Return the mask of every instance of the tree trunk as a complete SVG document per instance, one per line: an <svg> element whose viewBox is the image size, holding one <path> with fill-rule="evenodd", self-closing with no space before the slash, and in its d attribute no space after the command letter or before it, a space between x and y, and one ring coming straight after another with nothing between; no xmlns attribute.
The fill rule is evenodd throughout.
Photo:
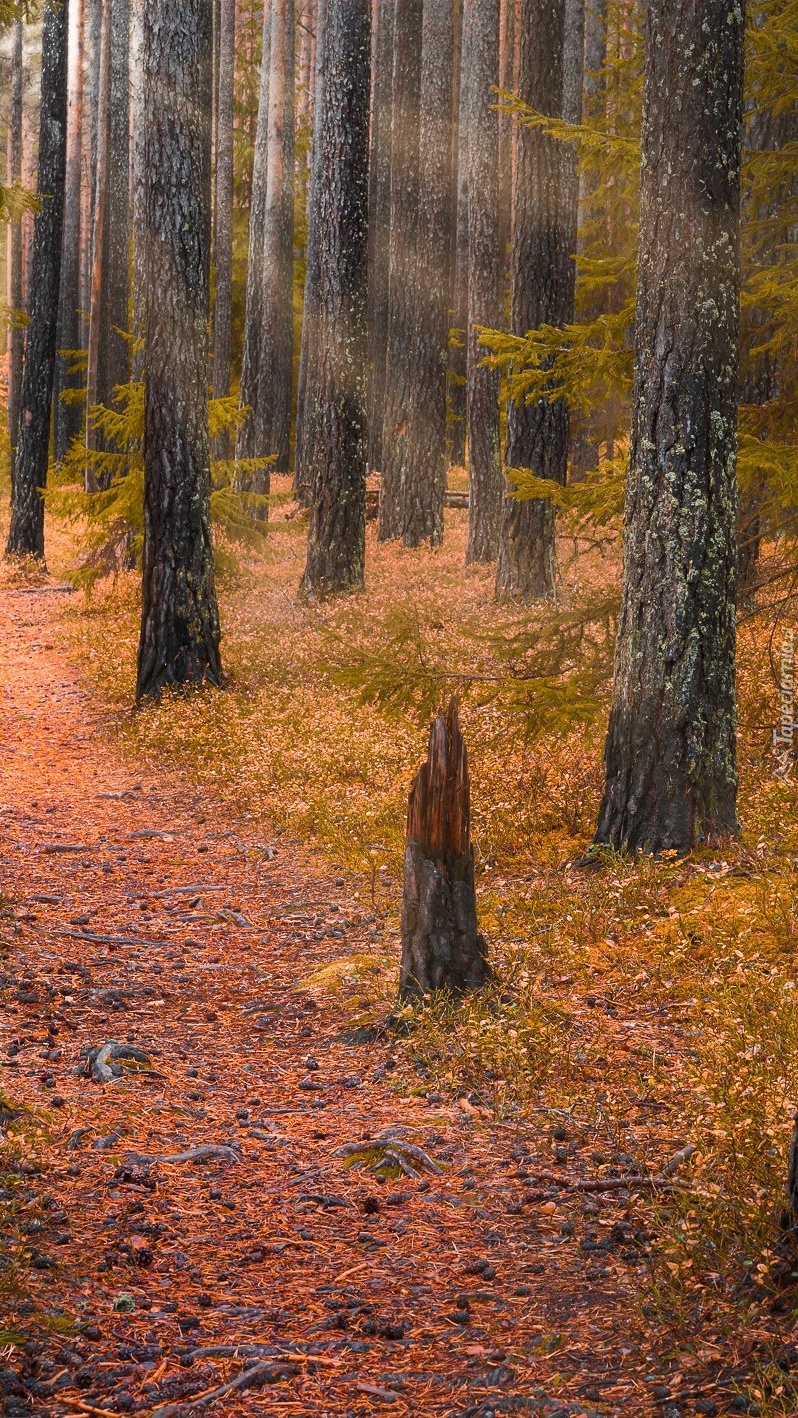
<svg viewBox="0 0 798 1418"><path fill-rule="evenodd" d="M102 243L97 394L99 402L109 407L115 404L114 388L128 382L130 375L128 328L130 217L130 0L109 0L110 21L107 111L106 187L102 227L96 238Z"/></svg>
<svg viewBox="0 0 798 1418"><path fill-rule="evenodd" d="M409 796L402 918L402 957L399 989L402 999L418 999L444 988L456 994L483 984L489 973L486 942L478 931L474 873L474 855L470 837L470 788L466 748L459 728L457 700L452 700L446 715L441 709L431 727L427 760L420 766Z"/></svg>
<svg viewBox="0 0 798 1418"><path fill-rule="evenodd" d="M518 336L543 324L561 325L573 315L574 273L572 248L574 212L566 204L562 146L539 130L521 126L518 136L514 234L511 281L511 329ZM506 495L504 501L496 593L498 598L528 601L555 592L554 512L547 500L520 500ZM538 112L561 118L563 110L563 60L566 0L522 0L519 95ZM533 403L510 404L508 411L506 460L508 467L531 469L537 476L565 484L568 443L568 411L564 398L542 398Z"/></svg>
<svg viewBox="0 0 798 1418"><path fill-rule="evenodd" d="M450 466L465 467L466 458L467 404L468 261L468 107L469 97L467 60L468 0L461 0L458 31L456 152L454 161L456 178L455 197L455 231L453 268L451 328L454 333L454 340L449 357Z"/></svg>
<svg viewBox="0 0 798 1418"><path fill-rule="evenodd" d="M100 400L100 353L103 318L102 308L103 268L106 252L105 232L108 179L108 142L109 134L107 117L110 76L110 36L111 16L110 7L104 7L99 38L100 51L97 78L97 99L95 141L93 151L94 171L93 241L87 361L87 406L85 440L89 453L97 449L98 438L92 411ZM85 473L86 491L97 491L98 483L94 464L87 458Z"/></svg>
<svg viewBox="0 0 798 1418"><path fill-rule="evenodd" d="M209 95L212 75L212 0L144 0L145 209L143 223L146 257L145 471L145 526L141 633L138 666L137 699L158 694L165 686L206 681L221 686L220 638L210 526L210 471L208 429L208 350L211 159Z"/></svg>
<svg viewBox="0 0 798 1418"><path fill-rule="evenodd" d="M402 537L404 530L404 499L408 468L409 413L416 394L410 375L410 352L414 333L416 266L419 188L419 128L423 0L396 0L392 99L390 232L389 239L389 283L382 446L382 476L379 528L380 540Z"/></svg>
<svg viewBox="0 0 798 1418"><path fill-rule="evenodd" d="M10 185L20 185L22 178L23 144L23 80L24 34L21 20L16 20L12 30L10 103L8 142L8 178ZM17 317L10 325L8 340L8 389L7 416L13 468L15 451L17 445L23 362L24 332ZM7 266L8 308L21 317L23 303L22 242L22 223L19 217L8 223Z"/></svg>
<svg viewBox="0 0 798 1418"><path fill-rule="evenodd" d="M424 0L420 97L419 186L416 246L424 261L417 262L414 315L408 356L411 397L406 408L408 425L401 514L403 543L412 548L426 541L438 546L443 541L443 519L447 458L447 359L452 239L452 120L453 0Z"/></svg>
<svg viewBox="0 0 798 1418"><path fill-rule="evenodd" d="M311 501L316 425L316 411L313 400L317 379L317 363L318 349L317 326L320 301L320 243L317 232L317 223L325 179L322 164L324 152L324 137L321 125L324 106L325 31L327 20L327 0L318 0L315 73L313 103L313 131L308 206L308 224L297 408L294 486L297 497L303 506L308 507Z"/></svg>
<svg viewBox="0 0 798 1418"><path fill-rule="evenodd" d="M270 78L272 0L264 0L259 98L254 150L249 224L249 240L244 337L240 394L241 408L251 410L238 433L236 458L259 456L257 436L257 416L260 375L261 340L265 302L263 256L268 174L269 100ZM237 484L240 490L265 495L269 492L269 468L254 475L237 473Z"/></svg>
<svg viewBox="0 0 798 1418"><path fill-rule="evenodd" d="M642 141L642 183L635 349L635 376L625 530L624 579L612 705L605 756L605 789L595 841L633 850L690 849L698 837L736 832L735 657L736 386L739 310L739 208L744 19L738 0L709 0L700 9L689 0L649 0Z"/></svg>
<svg viewBox="0 0 798 1418"><path fill-rule="evenodd" d="M242 402L251 409L239 438L239 457L265 457L276 453L276 468L283 472L288 470L293 372L294 96L294 0L271 0L266 147L266 155L256 152L262 136L260 115L255 154L266 164L266 188L263 208L261 246L256 248L250 243L250 257L258 262L254 311L258 310L259 324L249 334L245 382L242 375ZM269 493L268 469L259 475L258 491Z"/></svg>
<svg viewBox="0 0 798 1418"><path fill-rule="evenodd" d="M228 397L230 388L232 320L233 196L233 119L236 13L236 0L220 0L217 36L217 96L216 109L214 239L215 295L213 330L213 394L215 398ZM226 434L219 442L219 456L228 456L229 439Z"/></svg>
<svg viewBox="0 0 798 1418"><path fill-rule="evenodd" d="M58 351L76 351L82 346L80 272L82 185L84 21L84 0L73 0L70 25L69 84L64 224L59 305ZM81 388L82 378L68 372L69 360L57 352L54 391L54 454L56 462L62 462L70 444L81 433L82 415L80 406L63 402L60 397L63 390Z"/></svg>
<svg viewBox="0 0 798 1418"><path fill-rule="evenodd" d="M10 555L44 557L44 491L48 466L62 246L66 157L69 1L58 4L45 6L43 17L39 150L37 191L41 204L35 218L28 302L28 322L20 403L19 433L14 466L10 528L6 553Z"/></svg>
<svg viewBox="0 0 798 1418"><path fill-rule="evenodd" d="M377 16L373 47L373 91L369 213L369 318L370 340L369 437L368 463L372 470L382 470L382 444L389 289L390 204L391 178L391 131L395 0L377 0Z"/></svg>
<svg viewBox="0 0 798 1418"><path fill-rule="evenodd" d="M270 85L269 90L268 166L263 253L264 305L262 315L260 374L257 411L263 423L262 454L276 454L275 470L282 473L288 471L293 385L293 260L294 238L294 109L295 29L293 0L272 0Z"/></svg>
<svg viewBox="0 0 798 1418"><path fill-rule="evenodd" d="M131 167L131 193L133 248L132 273L132 314L135 342L132 359L132 378L139 383L144 377L144 342L146 327L146 257L143 219L145 206L144 195L145 164L144 159L144 0L133 0L131 19L131 138L132 144Z"/></svg>
<svg viewBox="0 0 798 1418"><path fill-rule="evenodd" d="M304 589L308 594L321 595L357 590L363 587L365 551L365 485L367 446L367 394L368 176L371 42L371 0L329 0L324 31L324 83L316 131L322 142L318 167L323 176L325 199L318 211L313 231L319 254L313 258L318 274L318 305L315 318L318 347L313 382L306 391L315 408L311 474L312 499Z"/></svg>
<svg viewBox="0 0 798 1418"><path fill-rule="evenodd" d="M503 491L499 427L499 373L482 365L486 353L478 341L477 326L498 329L503 322L501 272L499 254L499 129L495 90L499 80L498 0L468 0L469 17L467 81L468 95L469 165L468 194L468 329L467 352L467 415L470 493L467 562L488 562L497 558Z"/></svg>

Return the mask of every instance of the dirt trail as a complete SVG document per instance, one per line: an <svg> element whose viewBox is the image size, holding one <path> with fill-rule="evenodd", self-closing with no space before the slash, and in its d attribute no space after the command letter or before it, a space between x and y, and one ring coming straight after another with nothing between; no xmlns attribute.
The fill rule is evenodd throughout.
<svg viewBox="0 0 798 1418"><path fill-rule="evenodd" d="M59 593L0 591L0 822L2 826L2 1089L13 1104L37 1110L7 1149L13 1169L0 1204L7 1209L4 1249L23 1281L19 1292L0 1285L5 1329L28 1336L27 1351L7 1350L0 1379L8 1415L77 1413L359 1415L383 1408L418 1414L662 1414L636 1316L642 1245L623 1224L624 1199L565 1199L554 1209L529 1184L537 1143L534 1130L503 1128L461 1104L414 1096L392 1057L390 1037L353 1033L339 1005L301 989L313 968L370 948L368 911L310 853L242 820L236 820L172 771L139 770L114 749L112 725L81 684L65 655ZM381 1184L365 1172L345 1169L335 1149L393 1126L427 1151L445 1171ZM133 1072L105 1086L80 1075L82 1051L116 1039L147 1051L158 1077ZM204 1163L162 1161L205 1145L231 1150ZM579 1247L584 1222L598 1212L605 1246ZM239 1382L210 1403L197 1397Z"/></svg>

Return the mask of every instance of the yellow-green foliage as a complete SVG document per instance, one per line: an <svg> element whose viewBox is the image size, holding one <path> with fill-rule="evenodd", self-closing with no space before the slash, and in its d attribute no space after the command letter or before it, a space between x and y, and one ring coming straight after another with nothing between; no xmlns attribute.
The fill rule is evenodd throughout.
<svg viewBox="0 0 798 1418"><path fill-rule="evenodd" d="M601 77L603 90L579 126L544 117L509 95L504 100L519 121L575 145L584 181L577 290L577 319L563 329L545 326L520 336L482 330L482 342L503 374L505 394L515 400L533 400L551 391L553 381L577 416L598 415L610 408L609 426L599 417L592 434L623 437L628 427L633 368L632 361L639 198L639 135L642 94L642 34L630 27L629 6L612 2L608 8L608 56ZM779 531L795 549L795 507L798 500L798 435L794 413L798 396L798 249L795 238L796 164L798 153L794 115L798 98L798 6L794 0L755 0L748 8L746 71L746 127L743 175L742 242L741 388L750 387L758 371L767 374L767 397L741 405L738 473L742 491L753 495L764 530ZM513 470L517 496L538 498L547 494L538 481ZM572 501L549 489L559 510L572 510ZM617 482L607 503L620 505Z"/></svg>
<svg viewBox="0 0 798 1418"><path fill-rule="evenodd" d="M74 440L61 467L52 469L45 498L53 513L86 527L83 553L73 578L89 593L101 578L139 564L144 534L143 496L144 384L135 381L114 389L115 406L96 405L89 414L100 448L88 449L82 439ZM267 528L260 516L270 503L268 497L237 491L236 480L263 467L270 459L213 460L212 464L211 515L215 530L226 542L253 547L262 543ZM247 411L241 409L235 396L209 400L209 428L211 440L228 431L234 435ZM90 470L100 490L85 492L86 471ZM85 390L68 390L67 397L72 403L85 400ZM75 370L85 358L78 352L72 357Z"/></svg>

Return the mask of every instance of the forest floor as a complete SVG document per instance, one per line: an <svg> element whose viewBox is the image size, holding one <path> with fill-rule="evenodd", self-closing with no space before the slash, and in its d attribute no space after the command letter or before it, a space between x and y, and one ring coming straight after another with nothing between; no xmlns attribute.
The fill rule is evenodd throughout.
<svg viewBox="0 0 798 1418"><path fill-rule="evenodd" d="M119 744L120 713L75 664L73 601L55 582L6 577L0 589L0 764L4 1147L1 1389L5 1414L288 1415L363 1415L374 1411L483 1418L503 1413L675 1418L694 1413L789 1413L792 1399L776 1381L793 1363L791 1308L753 1287L740 1303L702 1310L680 1330L655 1260L661 1218L679 1195L681 1168L665 1180L662 1166L692 1139L674 1102L693 1044L683 1008L631 974L586 994L572 973L553 976L549 1002L563 1009L605 1075L635 1067L638 1050L666 1070L626 1090L623 1125L550 1099L504 1109L487 1105L477 1090L439 1086L412 1035L379 1001L365 1024L353 1015L349 993L315 986L373 952L381 928L362 876L330 866L330 857L252 812L246 794L217 793L189 763ZM347 1144L368 1143L363 1161L374 1163L389 1140L424 1149L411 1174L384 1181L338 1154ZM151 1061L105 1084L87 1076L86 1053L113 1040L134 1045ZM592 917L603 887L569 877L571 894ZM705 883L708 867L697 865L678 880ZM693 1265L682 1249L670 1272Z"/></svg>

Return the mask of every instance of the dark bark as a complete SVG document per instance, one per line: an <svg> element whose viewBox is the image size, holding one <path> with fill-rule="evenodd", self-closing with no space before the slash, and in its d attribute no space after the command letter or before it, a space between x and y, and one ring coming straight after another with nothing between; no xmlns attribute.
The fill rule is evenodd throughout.
<svg viewBox="0 0 798 1418"><path fill-rule="evenodd" d="M28 300L28 321L20 402L19 433L14 465L10 527L6 552L10 555L44 557L44 491L48 466L62 244L66 158L69 0L57 5L46 5L43 12L41 90L37 192L41 205L35 217Z"/></svg>
<svg viewBox="0 0 798 1418"><path fill-rule="evenodd" d="M247 383L242 385L242 401L251 408L239 439L239 456L262 457L276 454L276 468L284 472L288 469L293 366L294 97L294 0L272 0L270 28L267 141L267 173L262 242L257 258L261 269L258 277L260 321L249 348L256 356L247 363ZM268 491L267 475L260 474L262 492Z"/></svg>
<svg viewBox="0 0 798 1418"><path fill-rule="evenodd" d="M377 19L373 40L373 92L370 166L369 311L370 351L369 422L369 467L375 470L382 470L382 443L389 288L390 194L391 186L391 133L395 0L377 0Z"/></svg>
<svg viewBox="0 0 798 1418"><path fill-rule="evenodd" d="M59 305L58 350L56 360L54 394L54 455L57 462L62 461L72 440L81 434L82 412L79 406L62 401L60 395L64 390L81 388L82 375L69 373L69 361L60 351L77 351L82 345L81 295L80 288L83 100L84 16L84 0L73 0L70 29L69 84L64 222Z"/></svg>
<svg viewBox="0 0 798 1418"><path fill-rule="evenodd" d="M408 413L416 393L410 376L410 355L415 319L416 249L419 190L419 120L423 0L396 0L392 100L390 225L389 248L389 288L385 372L379 536L382 541L403 536L403 511L408 462Z"/></svg>
<svg viewBox="0 0 798 1418"><path fill-rule="evenodd" d="M600 118L606 105L605 81L602 73L607 57L607 39L606 0L586 0L584 8L582 111L588 123ZM577 414L571 421L570 463L573 475L577 480L598 467L598 450L606 425L614 423L614 411L607 420L603 411ZM588 205L597 185L595 172L583 172L579 178L578 209L578 230L588 216ZM584 309L584 319L592 319L602 312L603 303L594 302Z"/></svg>
<svg viewBox="0 0 798 1418"><path fill-rule="evenodd" d="M271 2L265 0L262 36L262 50L257 121L255 136L249 226L249 242L243 351L240 395L241 407L252 411L239 433L236 456L240 458L255 456L250 450L257 445L257 407L260 376L261 340L265 304L263 254L268 175L269 99L271 52ZM269 491L269 472L266 468L253 476L237 474L239 489L267 496Z"/></svg>
<svg viewBox="0 0 798 1418"><path fill-rule="evenodd" d="M499 424L499 373L484 366L485 351L478 342L477 327L498 328L502 326L502 284L499 251L499 129L495 90L499 79L498 0L468 0L468 61L466 70L469 149L468 210L468 329L467 352L467 417L470 499L467 562L493 561L497 555L503 495Z"/></svg>
<svg viewBox="0 0 798 1418"><path fill-rule="evenodd" d="M318 245L318 304L315 317L318 346L312 387L307 392L315 407L311 473L312 497L304 591L317 596L356 590L363 586L365 550L365 486L367 446L367 383L368 187L371 27L371 0L329 0L324 31L324 82L318 128L322 143L318 166L324 175L325 200L317 213L313 236Z"/></svg>
<svg viewBox="0 0 798 1418"><path fill-rule="evenodd" d="M564 173L563 153L559 143L536 129L521 127L518 134L514 230L511 277L511 329L519 335L545 324L561 325L573 317L576 192L572 202L568 179L576 174ZM554 593L555 583L554 515L550 501L540 499L521 501L508 495L504 500L496 593L499 598L529 600ZM563 114L563 65L566 0L522 0L521 15L519 93L536 111L559 117ZM506 461L508 467L530 469L538 476L563 484L567 478L568 412L564 399L554 397L521 404L511 403L508 410Z"/></svg>
<svg viewBox="0 0 798 1418"><path fill-rule="evenodd" d="M451 701L447 715L441 709L431 727L427 760L420 766L409 796L402 918L402 955L399 991L403 999L418 999L444 988L456 994L483 984L489 973L486 942L478 930L474 872L474 855L470 837L470 788L466 748L459 727L456 699Z"/></svg>
<svg viewBox="0 0 798 1418"><path fill-rule="evenodd" d="M133 0L131 19L132 82L131 89L132 128L131 191L133 245L132 278L133 289L132 300L133 332L136 340L132 358L132 374L135 381L143 379L144 359L144 341L146 322L146 256L143 221L145 208L144 197L145 164L144 159L144 67L143 41L145 0Z"/></svg>
<svg viewBox="0 0 798 1418"><path fill-rule="evenodd" d="M87 358L87 407L85 437L86 449L91 452L98 448L98 432L91 412L100 400L100 341L104 317L102 305L103 265L106 253L105 233L108 180L108 96L110 80L110 35L111 15L109 6L103 9L99 41L100 49L97 78L97 113L94 151L94 202L92 216L92 261ZM85 467L86 491L95 492L98 487L95 465L88 458Z"/></svg>
<svg viewBox="0 0 798 1418"><path fill-rule="evenodd" d="M21 21L15 21L12 32L10 102L8 145L8 177L11 185L20 185L22 178L23 141L23 26ZM15 449L17 445L23 362L24 331L16 319L10 326L8 344L8 391L7 414L13 466ZM17 217L8 224L7 265L8 301L9 309L21 315L23 302L22 241L22 219Z"/></svg>
<svg viewBox="0 0 798 1418"><path fill-rule="evenodd" d="M211 133L209 96L212 76L212 0L144 0L144 232L146 256L145 463L145 522L142 617L136 698L155 695L168 685L222 681L210 522L210 468L208 438L208 355Z"/></svg>
<svg viewBox="0 0 798 1418"><path fill-rule="evenodd" d="M99 305L97 401L107 406L114 406L114 388L128 382L130 375L129 343L126 337L128 329L130 214L130 171L129 148L130 120L130 0L108 0L110 16L107 111L106 185L102 224L95 237L102 243L101 279Z"/></svg>
<svg viewBox="0 0 798 1418"><path fill-rule="evenodd" d="M317 363L319 348L317 329L320 304L320 271L319 264L321 247L317 231L317 221L326 178L323 171L324 141L323 133L325 42L327 0L318 0L316 54L313 106L313 131L308 206L308 225L303 313L298 384L294 486L299 501L307 507L311 501L316 419L314 396L317 380Z"/></svg>
<svg viewBox="0 0 798 1418"><path fill-rule="evenodd" d="M700 9L689 0L650 0L647 21L642 151L642 180L633 408L625 530L624 577L612 706L605 756L605 789L595 841L633 850L690 849L698 838L737 831L735 737L736 399L739 292L738 250L744 18L738 0L709 0Z"/></svg>
<svg viewBox="0 0 798 1418"><path fill-rule="evenodd" d="M230 387L232 321L233 197L233 115L236 15L236 0L221 0L218 9L219 22L216 34L217 54L215 168L214 241L215 293L213 332L213 393L216 398L228 397ZM220 455L226 457L228 440L226 436L220 443Z"/></svg>
<svg viewBox="0 0 798 1418"><path fill-rule="evenodd" d="M740 354L741 364L738 397L740 403L761 406L779 398L784 359L765 347L773 334L773 318L766 306L744 310L740 335ZM738 604L751 607L755 601L761 545L767 530L767 478L764 471L740 491L738 514ZM759 244L757 259L760 266L780 264L783 239L779 213L794 209L798 188L798 175L793 171L786 184L780 183L771 186L765 201L754 210L752 201L745 216L750 222L770 223L770 236ZM753 112L748 116L745 146L749 152L778 152L798 140L798 113L794 108L786 112Z"/></svg>
<svg viewBox="0 0 798 1418"><path fill-rule="evenodd" d="M461 0L457 39L458 47L456 69L458 91L457 96L454 207L455 232L453 266L451 328L453 340L449 356L449 403L450 437L449 462L451 466L464 467L466 458L467 404L468 260L468 112L467 53L468 11L467 0Z"/></svg>
<svg viewBox="0 0 798 1418"><path fill-rule="evenodd" d="M416 246L424 258L417 261L412 329L408 353L408 370L411 395L407 405L407 435L404 445L406 463L402 470L401 528L404 545L415 547L426 541L438 546L443 541L443 512L446 483L447 432L446 427L447 358L452 238L452 91L453 25L452 0L425 0L423 16L420 101L419 186Z"/></svg>

